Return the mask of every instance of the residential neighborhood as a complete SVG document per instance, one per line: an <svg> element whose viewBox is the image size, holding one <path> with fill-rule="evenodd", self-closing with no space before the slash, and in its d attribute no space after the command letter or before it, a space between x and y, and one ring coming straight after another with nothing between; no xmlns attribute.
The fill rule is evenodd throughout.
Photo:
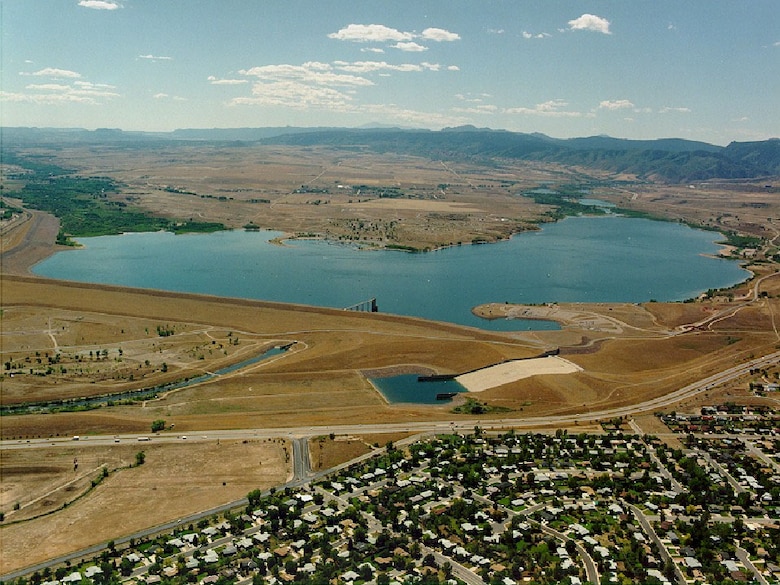
<svg viewBox="0 0 780 585"><path fill-rule="evenodd" d="M110 542L104 551L83 564L46 569L17 580L15 585L101 585L111 583L134 585L336 583L381 585L414 583L491 584L684 584L780 583L780 434L780 416L770 409L752 410L722 405L703 408L700 416L663 416L676 431L672 440L617 430L607 424L603 433L574 433L561 429L546 433L486 433L476 426L472 433L425 436L377 450L374 456L301 486L251 492L241 507L120 548ZM724 427L706 433L711 421Z"/></svg>

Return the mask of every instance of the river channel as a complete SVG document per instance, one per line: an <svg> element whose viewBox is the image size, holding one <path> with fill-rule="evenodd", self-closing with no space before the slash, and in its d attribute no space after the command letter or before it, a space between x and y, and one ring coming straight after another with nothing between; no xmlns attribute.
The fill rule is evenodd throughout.
<svg viewBox="0 0 780 585"><path fill-rule="evenodd" d="M470 309L482 303L609 302L679 301L691 298L707 290L733 286L750 276L736 261L717 258L719 234L690 228L680 224L614 216L597 217L571 217L495 244L465 245L427 253L361 250L355 247L316 240L292 240L282 247L269 242L282 234L270 231L227 231L208 234L175 235L163 232L79 239L84 248L61 252L36 265L34 272L42 276L88 282L343 308L376 297L379 312L413 316L495 330L545 329L558 327L550 322L513 320L486 321L473 316Z"/></svg>

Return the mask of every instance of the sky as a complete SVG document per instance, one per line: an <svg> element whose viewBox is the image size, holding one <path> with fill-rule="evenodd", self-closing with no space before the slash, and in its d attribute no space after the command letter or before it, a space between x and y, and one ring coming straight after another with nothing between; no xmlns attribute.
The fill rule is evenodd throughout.
<svg viewBox="0 0 780 585"><path fill-rule="evenodd" d="M780 137L780 0L51 0L0 0L0 34L2 69L0 80L0 125L5 126L116 128L127 130L168 131L180 128L315 126L357 127L376 124L431 129L467 125L523 132L540 132L558 138L604 134L620 138L643 139L677 137L720 144Z"/></svg>

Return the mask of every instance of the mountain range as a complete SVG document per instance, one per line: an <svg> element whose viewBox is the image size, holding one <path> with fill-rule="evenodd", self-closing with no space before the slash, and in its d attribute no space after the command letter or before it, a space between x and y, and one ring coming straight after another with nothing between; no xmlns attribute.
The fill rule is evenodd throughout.
<svg viewBox="0 0 780 585"><path fill-rule="evenodd" d="M94 130L8 127L0 129L3 148L12 148L16 145L86 143L123 143L140 147L146 142L178 141L248 143L300 146L325 146L421 156L451 161L472 161L484 164L496 159L524 160L574 165L634 175L642 179L671 183L684 183L714 179L759 179L780 176L780 138L751 142L733 142L725 147L677 138L650 140L632 140L601 136L559 139L536 133L523 133L462 126L438 131L391 128L302 128L298 127L209 129L181 129L170 132L136 132L113 129Z"/></svg>

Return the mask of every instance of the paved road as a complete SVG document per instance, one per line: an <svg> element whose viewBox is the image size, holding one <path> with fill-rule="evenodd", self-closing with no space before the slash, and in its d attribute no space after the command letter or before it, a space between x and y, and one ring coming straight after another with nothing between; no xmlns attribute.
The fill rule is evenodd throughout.
<svg viewBox="0 0 780 585"><path fill-rule="evenodd" d="M446 562L451 566L453 575L469 585L488 585L478 575L469 569L452 559L435 550L421 544L421 550L425 555L432 554L438 566L443 566Z"/></svg>
<svg viewBox="0 0 780 585"><path fill-rule="evenodd" d="M542 531L565 543L570 540L574 543L576 549L585 564L586 573L588 582L594 585L600 583L598 569L592 557L579 542L550 527L545 524L539 523L539 526Z"/></svg>
<svg viewBox="0 0 780 585"><path fill-rule="evenodd" d="M750 559L747 551L739 547L736 547L736 555L747 569L751 571L754 575L761 585L770 585L767 581L754 565Z"/></svg>
<svg viewBox="0 0 780 585"><path fill-rule="evenodd" d="M658 469L662 476L666 479L668 479L673 490L679 493L686 491L684 487L679 483L664 464L661 461L656 454L654 448L646 443L642 437L642 442L645 446L646 452ZM644 434L638 424L633 419L629 421L629 425L638 436L643 437Z"/></svg>
<svg viewBox="0 0 780 585"><path fill-rule="evenodd" d="M695 452L697 456L701 457L720 475L726 479L736 494L739 494L747 491L731 474L726 468L713 458L709 453L696 448Z"/></svg>
<svg viewBox="0 0 780 585"><path fill-rule="evenodd" d="M656 545L664 562L672 562L674 566L676 579L679 585L686 585L687 581L678 564L674 562L668 550L652 526L648 518L642 512L639 508L632 504L623 501L623 504L627 506L632 512L634 516L646 534L649 535Z"/></svg>
<svg viewBox="0 0 780 585"><path fill-rule="evenodd" d="M744 442L749 452L767 465L774 468L776 473L780 473L780 464L776 461L772 459L756 447L754 443L746 439Z"/></svg>
<svg viewBox="0 0 780 585"><path fill-rule="evenodd" d="M776 352L727 369L660 397L632 405L585 413L521 418L484 419L478 418L455 421L407 422L338 425L303 427L226 430L209 431L205 434L188 435L187 441L196 442L204 440L231 439L308 437L332 433L339 434L352 434L404 432L420 433L467 432L478 426L484 430L519 429L530 429L634 415L641 412L652 411L669 406L746 374L753 369L780 362L780 352ZM33 439L25 441L0 441L0 449L9 449L72 445L68 439ZM80 437L81 441L88 441L90 445L112 445L118 437L121 442L138 440L139 435L103 436ZM141 435L155 442L182 442L181 437L169 434Z"/></svg>

